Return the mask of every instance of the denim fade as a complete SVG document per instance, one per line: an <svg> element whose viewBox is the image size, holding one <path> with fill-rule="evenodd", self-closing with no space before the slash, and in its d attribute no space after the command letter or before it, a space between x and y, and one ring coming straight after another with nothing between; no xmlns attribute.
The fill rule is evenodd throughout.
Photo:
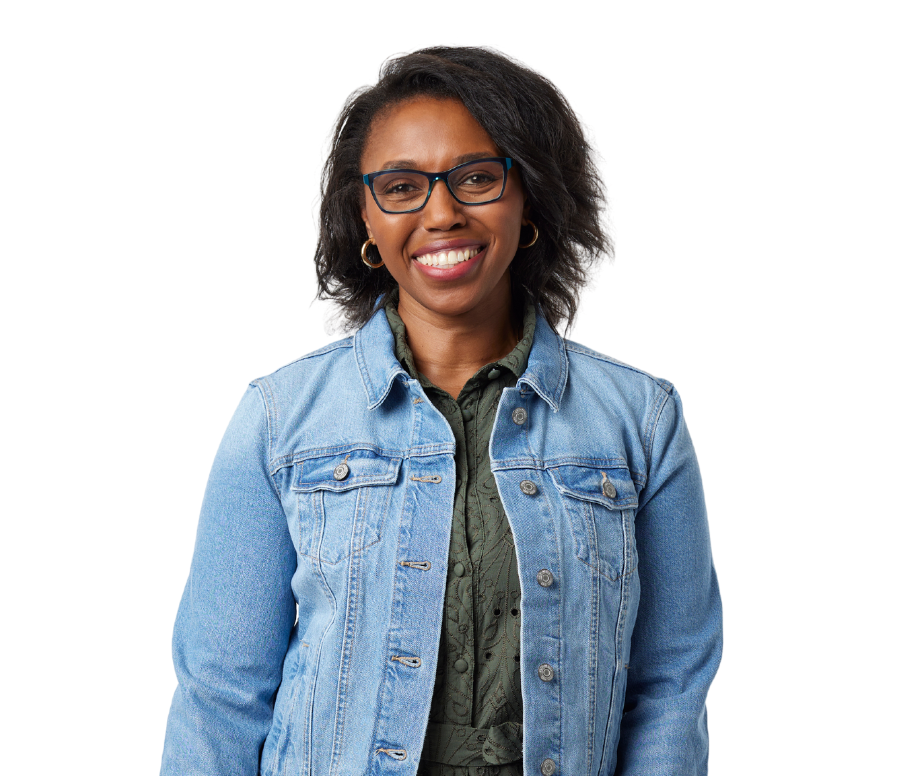
<svg viewBox="0 0 920 776"><path fill-rule="evenodd" d="M176 621L173 652L178 684L168 721L161 776L339 776L416 774L427 725L439 645L455 487L454 437L449 425L397 360L383 309L355 333L250 384L221 442L206 489L191 569ZM529 363L514 387L503 390L490 441L491 468L514 536L521 587L521 675L524 715L524 773L528 776L688 776L707 772L706 696L722 655L722 615L699 470L678 394L671 384L562 338L539 315Z"/></svg>

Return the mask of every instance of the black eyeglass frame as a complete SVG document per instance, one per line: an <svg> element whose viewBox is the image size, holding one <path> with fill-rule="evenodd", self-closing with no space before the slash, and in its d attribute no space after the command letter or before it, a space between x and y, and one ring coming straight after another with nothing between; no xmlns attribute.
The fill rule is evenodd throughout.
<svg viewBox="0 0 920 776"><path fill-rule="evenodd" d="M399 168L382 170L368 173L362 176L363 181L368 187L376 204L381 211L388 214L404 214L416 212L424 208L430 198L434 184L438 180L442 180L452 197L461 205L475 206L493 203L502 197L508 180L508 173L513 165L513 160L508 157L488 157L468 161L442 172L430 173L417 170ZM482 163L483 162L501 162L503 166L503 180L501 190L497 196L489 200L478 202L466 202L460 199L450 186L448 176L463 167ZM410 173L423 176L428 179L429 183L428 191L422 204L409 210L392 211L383 207L377 198L373 185L373 180L380 175L393 173Z"/></svg>

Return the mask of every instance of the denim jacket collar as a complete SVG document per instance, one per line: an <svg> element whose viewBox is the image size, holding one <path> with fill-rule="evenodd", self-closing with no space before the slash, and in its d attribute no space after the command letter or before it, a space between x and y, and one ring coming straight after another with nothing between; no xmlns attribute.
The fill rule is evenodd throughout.
<svg viewBox="0 0 920 776"><path fill-rule="evenodd" d="M356 332L353 339L355 357L368 399L368 410L374 410L384 402L395 379L402 374L408 379L408 375L396 358L394 351L394 339L384 310L381 305L367 323Z"/></svg>
<svg viewBox="0 0 920 776"><path fill-rule="evenodd" d="M518 381L518 387L526 383L549 405L554 412L558 412L568 377L568 358L564 339L555 332L543 316L538 313L533 344L526 371Z"/></svg>
<svg viewBox="0 0 920 776"><path fill-rule="evenodd" d="M368 399L368 409L373 410L380 406L387 397L395 379L401 375L409 377L395 356L393 335L386 317L385 310L381 308L377 310L371 318L354 336L354 349L356 361ZM565 388L568 374L568 362L564 339L554 332L542 315L538 313L534 340L526 370L517 383L519 389L524 383L532 388L554 411L558 411Z"/></svg>

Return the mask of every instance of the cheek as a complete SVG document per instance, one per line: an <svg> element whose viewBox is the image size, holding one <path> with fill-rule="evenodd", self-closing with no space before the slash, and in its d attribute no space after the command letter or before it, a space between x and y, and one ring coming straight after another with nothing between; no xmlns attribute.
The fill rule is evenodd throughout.
<svg viewBox="0 0 920 776"><path fill-rule="evenodd" d="M501 222L500 232L503 239L514 244L515 251L519 241L524 210L524 198L519 186L509 187L502 199L505 205L501 217Z"/></svg>
<svg viewBox="0 0 920 776"><path fill-rule="evenodd" d="M400 227L399 223L390 216L382 212L376 204L372 197L367 187L366 188L363 212L363 216L365 224L368 230L374 237L379 247L382 242L388 241L390 235Z"/></svg>
<svg viewBox="0 0 920 776"><path fill-rule="evenodd" d="M372 202L373 211L369 206L366 211L367 215L365 221L368 229L373 235L378 245L388 240L388 236L393 232L393 225L389 222L387 214L382 213Z"/></svg>
<svg viewBox="0 0 920 776"><path fill-rule="evenodd" d="M520 241L520 235L523 216L523 210L521 206L509 208L501 220L501 223L496 225L496 233L500 235L501 241L504 245L507 245L513 254L517 250L517 246Z"/></svg>
<svg viewBox="0 0 920 776"><path fill-rule="evenodd" d="M398 219L379 213L377 218L370 218L369 222L378 248L383 258L389 261L395 261L403 254L412 232L412 224L408 223L409 219L404 218Z"/></svg>

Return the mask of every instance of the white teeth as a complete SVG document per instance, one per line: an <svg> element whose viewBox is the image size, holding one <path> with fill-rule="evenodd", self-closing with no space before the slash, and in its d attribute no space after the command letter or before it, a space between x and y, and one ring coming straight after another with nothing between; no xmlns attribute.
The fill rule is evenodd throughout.
<svg viewBox="0 0 920 776"><path fill-rule="evenodd" d="M466 248L468 249L454 250L425 254L416 257L417 261L428 266L444 266L449 267L468 260L478 252L479 248Z"/></svg>

